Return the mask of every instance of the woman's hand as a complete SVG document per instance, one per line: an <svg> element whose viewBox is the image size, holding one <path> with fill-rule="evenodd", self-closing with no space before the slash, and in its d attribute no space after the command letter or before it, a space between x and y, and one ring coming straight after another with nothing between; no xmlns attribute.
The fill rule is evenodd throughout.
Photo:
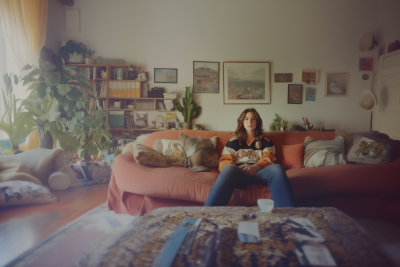
<svg viewBox="0 0 400 267"><path fill-rule="evenodd" d="M255 175L256 173L262 169L264 168L262 166L258 164L253 164L255 165L245 167L244 169L243 167L243 171L244 171L251 177Z"/></svg>

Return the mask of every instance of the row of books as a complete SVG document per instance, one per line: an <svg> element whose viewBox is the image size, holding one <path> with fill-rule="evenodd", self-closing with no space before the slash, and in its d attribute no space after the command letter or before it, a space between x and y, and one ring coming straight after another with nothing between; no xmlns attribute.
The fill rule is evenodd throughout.
<svg viewBox="0 0 400 267"><path fill-rule="evenodd" d="M101 79L101 69L98 67L79 67L85 74L85 75L88 80Z"/></svg>
<svg viewBox="0 0 400 267"><path fill-rule="evenodd" d="M138 98L142 97L142 93L140 87L140 82L130 81L109 81L109 97L130 98Z"/></svg>
<svg viewBox="0 0 400 267"><path fill-rule="evenodd" d="M106 87L106 83L103 81L99 82L101 81L96 82L95 81L91 82L90 81L90 86L92 87L94 94L95 97L106 97L107 88Z"/></svg>
<svg viewBox="0 0 400 267"><path fill-rule="evenodd" d="M106 100L102 100L96 99L96 103L97 109L103 110L106 109Z"/></svg>

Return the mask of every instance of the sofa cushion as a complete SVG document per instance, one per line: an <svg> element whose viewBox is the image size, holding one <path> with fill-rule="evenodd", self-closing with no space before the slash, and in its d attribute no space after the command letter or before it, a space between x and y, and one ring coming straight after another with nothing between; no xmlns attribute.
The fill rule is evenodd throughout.
<svg viewBox="0 0 400 267"><path fill-rule="evenodd" d="M348 162L360 163L365 164L385 164L390 162L394 160L395 156L395 144L392 142L375 136L360 134L355 134L353 144L349 151L346 158Z"/></svg>
<svg viewBox="0 0 400 267"><path fill-rule="evenodd" d="M359 132L350 132L342 130L335 130L335 137L341 136L343 139L343 151L344 155L347 155L349 151L353 144L354 136L357 134L369 135L376 136L379 134L379 131L375 131Z"/></svg>
<svg viewBox="0 0 400 267"><path fill-rule="evenodd" d="M133 155L136 162L142 165L153 166L166 166L168 165L166 159L159 153L153 149L149 147L139 144L137 144L133 151Z"/></svg>
<svg viewBox="0 0 400 267"><path fill-rule="evenodd" d="M189 166L189 170L190 169L196 172L205 171L209 171L209 168L217 168L219 165L219 155L216 149L217 143L218 138L216 136L208 139L204 139L200 137L190 137L182 133L178 133L182 141L182 147L186 155L187 159L185 166Z"/></svg>
<svg viewBox="0 0 400 267"><path fill-rule="evenodd" d="M9 181L0 183L0 206L22 205L29 204L48 203L52 203L57 202L57 198L45 187L32 182L19 180L17 181Z"/></svg>
<svg viewBox="0 0 400 267"><path fill-rule="evenodd" d="M182 140L175 140L163 139L161 140L162 148L162 154L169 165L176 166L185 166L186 158L184 151L182 147Z"/></svg>
<svg viewBox="0 0 400 267"><path fill-rule="evenodd" d="M305 148L304 153L304 167L311 167L330 166L340 164L345 164L343 152L343 139L340 135L333 140L315 140L310 137L306 137L304 144Z"/></svg>
<svg viewBox="0 0 400 267"><path fill-rule="evenodd" d="M304 145L302 142L301 144L289 145L282 145L282 165L284 169L302 168L303 166L304 152Z"/></svg>

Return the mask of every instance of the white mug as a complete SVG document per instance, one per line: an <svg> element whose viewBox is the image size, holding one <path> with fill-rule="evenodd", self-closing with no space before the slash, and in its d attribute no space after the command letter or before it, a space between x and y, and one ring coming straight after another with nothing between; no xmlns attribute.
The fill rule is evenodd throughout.
<svg viewBox="0 0 400 267"><path fill-rule="evenodd" d="M261 210L259 211L262 212L270 213L274 207L274 201L271 199L259 199L258 198L257 203Z"/></svg>

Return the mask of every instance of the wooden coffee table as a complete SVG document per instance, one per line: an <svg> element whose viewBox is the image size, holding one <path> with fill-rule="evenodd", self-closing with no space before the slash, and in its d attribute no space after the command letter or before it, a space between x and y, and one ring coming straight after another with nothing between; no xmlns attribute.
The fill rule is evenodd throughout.
<svg viewBox="0 0 400 267"><path fill-rule="evenodd" d="M93 247L86 254L80 261L81 266L151 266L170 237L184 217L203 218L198 230L189 254L185 255L177 254L173 266L201 266L210 237L216 229L222 229L221 239L217 250L215 266L301 266L295 251L294 244L296 237L287 219L301 217L310 219L324 239L323 243L329 250L338 266L394 266L392 262L372 239L369 234L350 217L335 208L275 208L271 214L260 213L258 207L177 207L173 208L159 208L137 219L119 235L105 236ZM243 243L237 242L237 232L238 222L245 220L250 221L255 221L259 223L260 243Z"/></svg>

